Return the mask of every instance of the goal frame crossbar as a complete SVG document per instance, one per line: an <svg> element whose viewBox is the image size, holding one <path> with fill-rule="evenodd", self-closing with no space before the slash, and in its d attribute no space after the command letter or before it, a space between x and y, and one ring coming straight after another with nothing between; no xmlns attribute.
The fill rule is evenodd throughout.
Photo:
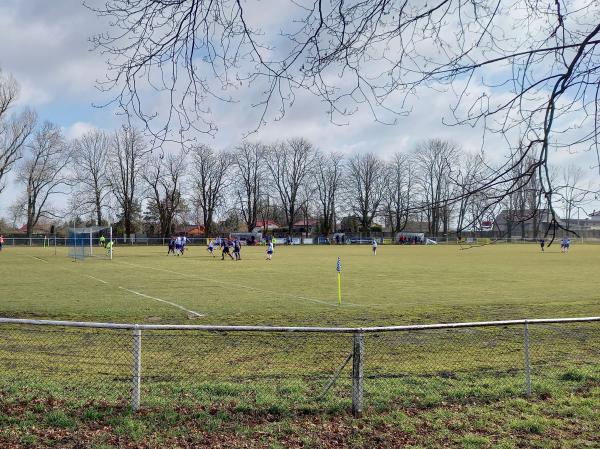
<svg viewBox="0 0 600 449"><path fill-rule="evenodd" d="M84 250L79 258L74 251L70 254L74 259L83 259L86 257L94 257L94 235L102 231L108 231L107 239L109 246L107 255L109 260L113 260L113 250L112 246L113 238L111 225L107 226L77 227L68 228L68 232L70 245L70 248L76 248L80 246L83 250L84 246L89 250L89 255L86 255ZM81 245L76 244L81 241Z"/></svg>

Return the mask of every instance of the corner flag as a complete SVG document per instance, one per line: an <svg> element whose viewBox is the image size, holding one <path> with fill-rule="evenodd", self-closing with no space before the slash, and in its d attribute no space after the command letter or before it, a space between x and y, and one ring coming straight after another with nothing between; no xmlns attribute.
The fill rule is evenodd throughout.
<svg viewBox="0 0 600 449"><path fill-rule="evenodd" d="M342 258L338 257L337 262L337 268L336 268L338 276L338 303L340 306L342 301L341 290L341 267L342 267L341 263L341 259Z"/></svg>

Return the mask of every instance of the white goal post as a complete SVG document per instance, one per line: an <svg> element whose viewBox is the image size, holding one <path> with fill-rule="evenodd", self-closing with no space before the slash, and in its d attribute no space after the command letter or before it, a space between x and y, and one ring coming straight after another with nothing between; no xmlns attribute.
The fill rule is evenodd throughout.
<svg viewBox="0 0 600 449"><path fill-rule="evenodd" d="M87 257L94 257L112 260L113 256L113 251L112 247L113 243L112 226L94 226L92 227L79 227L69 228L68 233L69 256L75 260L83 260Z"/></svg>

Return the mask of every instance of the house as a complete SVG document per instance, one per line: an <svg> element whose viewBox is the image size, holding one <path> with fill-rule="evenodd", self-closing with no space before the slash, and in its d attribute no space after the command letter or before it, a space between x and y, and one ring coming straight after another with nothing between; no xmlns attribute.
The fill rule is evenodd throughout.
<svg viewBox="0 0 600 449"><path fill-rule="evenodd" d="M595 210L590 214L589 215L589 221L593 223L593 224L600 225L600 211L595 211Z"/></svg>
<svg viewBox="0 0 600 449"><path fill-rule="evenodd" d="M263 221L261 220L256 222L256 226L253 230L253 232L256 232L268 230L276 230L280 229L280 227L275 221L271 220L267 220Z"/></svg>
<svg viewBox="0 0 600 449"><path fill-rule="evenodd" d="M312 234L314 230L318 227L319 223L318 219L309 218L303 219L297 221L293 223L292 231L295 233L300 233L308 235L308 234Z"/></svg>
<svg viewBox="0 0 600 449"><path fill-rule="evenodd" d="M51 225L49 224L39 223L33 227L31 234L34 235L47 235L51 234ZM17 229L16 234L26 234L27 232L27 226L25 223L24 225Z"/></svg>
<svg viewBox="0 0 600 449"><path fill-rule="evenodd" d="M179 234L184 234L191 237L197 237L204 236L205 232L205 230L204 226L200 225L183 225L176 228L176 233Z"/></svg>

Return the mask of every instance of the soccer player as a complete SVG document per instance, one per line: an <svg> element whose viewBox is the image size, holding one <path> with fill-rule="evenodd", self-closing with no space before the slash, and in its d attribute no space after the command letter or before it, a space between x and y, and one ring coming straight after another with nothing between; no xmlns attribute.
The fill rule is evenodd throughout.
<svg viewBox="0 0 600 449"><path fill-rule="evenodd" d="M181 255L183 255L184 254L186 245L188 240L186 236L182 236L181 239Z"/></svg>
<svg viewBox="0 0 600 449"><path fill-rule="evenodd" d="M372 245L372 249L373 255L376 255L377 251L377 247L378 245L376 240L374 239L373 238Z"/></svg>
<svg viewBox="0 0 600 449"><path fill-rule="evenodd" d="M0 251L2 251L4 243L4 239L3 235L0 235Z"/></svg>
<svg viewBox="0 0 600 449"><path fill-rule="evenodd" d="M569 238L565 238L564 252L567 253L569 252L570 243L570 239Z"/></svg>
<svg viewBox="0 0 600 449"><path fill-rule="evenodd" d="M182 247L182 238L181 236L177 236L175 240L175 253L177 256L181 255Z"/></svg>
<svg viewBox="0 0 600 449"><path fill-rule="evenodd" d="M214 253L214 244L213 240L210 240L208 244L207 251L210 252L208 253L214 257L212 258L216 257Z"/></svg>
<svg viewBox="0 0 600 449"><path fill-rule="evenodd" d="M544 252L545 243L545 239L541 238L543 239L540 239L539 243L541 248L541 251Z"/></svg>
<svg viewBox="0 0 600 449"><path fill-rule="evenodd" d="M241 261L241 253L240 255L241 249L241 242L237 239L236 238L233 242L233 251L235 260L239 261L240 259Z"/></svg>
<svg viewBox="0 0 600 449"><path fill-rule="evenodd" d="M113 242L111 239L106 245L105 247L107 251L107 255L110 256L112 251L113 243Z"/></svg>
<svg viewBox="0 0 600 449"><path fill-rule="evenodd" d="M171 254L175 255L175 239L176 238L172 237L171 238L168 245L168 251L167 255Z"/></svg>
<svg viewBox="0 0 600 449"><path fill-rule="evenodd" d="M233 261L233 257L230 253L230 249L231 243L229 240L223 241L222 252L222 260L224 260L225 256L226 255L228 255Z"/></svg>
<svg viewBox="0 0 600 449"><path fill-rule="evenodd" d="M271 240L268 244L266 254L267 254L266 259L267 260L272 260L272 257L274 249L273 243Z"/></svg>
<svg viewBox="0 0 600 449"><path fill-rule="evenodd" d="M101 235L99 239L99 243L101 247L105 247L106 245L106 240L104 236L105 235Z"/></svg>

